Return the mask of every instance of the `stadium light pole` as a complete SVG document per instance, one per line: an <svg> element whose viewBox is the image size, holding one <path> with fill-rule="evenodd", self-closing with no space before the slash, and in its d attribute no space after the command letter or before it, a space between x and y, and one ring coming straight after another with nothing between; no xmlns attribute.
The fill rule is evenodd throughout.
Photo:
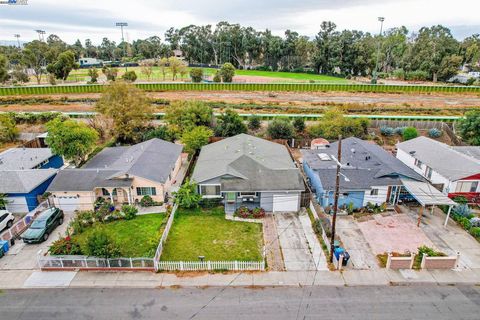
<svg viewBox="0 0 480 320"><path fill-rule="evenodd" d="M43 41L44 43L44 36L46 32L44 30L36 29L38 30L34 30L38 33L39 37L39 41Z"/></svg>
<svg viewBox="0 0 480 320"><path fill-rule="evenodd" d="M377 42L377 54L375 68L372 79L372 84L377 84L377 80L378 78L377 74L378 68L379 59L380 49L380 38ZM384 17L378 17L378 21L380 21L380 31L379 35L381 38L383 31L383 23L385 19Z"/></svg>
<svg viewBox="0 0 480 320"><path fill-rule="evenodd" d="M128 23L124 22L119 22L115 23L115 26L120 27L121 29L122 42L124 49L124 57L126 57L126 47L124 41L124 33L123 28L128 26ZM125 71L128 71L128 68L125 64Z"/></svg>
<svg viewBox="0 0 480 320"><path fill-rule="evenodd" d="M19 37L20 39L20 34L14 34L14 37L17 39L18 47L21 48L20 42Z"/></svg>

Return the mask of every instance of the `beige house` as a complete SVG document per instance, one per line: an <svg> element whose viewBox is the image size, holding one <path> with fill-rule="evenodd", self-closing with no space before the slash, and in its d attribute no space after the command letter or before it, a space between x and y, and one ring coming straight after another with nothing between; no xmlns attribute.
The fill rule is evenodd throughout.
<svg viewBox="0 0 480 320"><path fill-rule="evenodd" d="M158 202L164 202L171 186L175 181L182 163L182 146L158 139L152 139L134 146L105 148L81 168L77 169L66 169L59 172L49 187L47 191L51 193L51 198L55 206L65 211L86 210L92 210L96 200L102 198L113 203L116 207L126 204L138 204L143 197L148 195Z"/></svg>

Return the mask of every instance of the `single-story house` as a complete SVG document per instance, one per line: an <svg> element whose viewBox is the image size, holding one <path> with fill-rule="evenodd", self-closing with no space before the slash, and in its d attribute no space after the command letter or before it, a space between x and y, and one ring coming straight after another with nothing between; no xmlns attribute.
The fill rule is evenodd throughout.
<svg viewBox="0 0 480 320"><path fill-rule="evenodd" d="M54 205L66 211L85 210L92 210L95 202L98 198L103 198L111 202L116 206L138 203L143 197L149 195L155 202L163 202L180 169L182 162L182 147L183 146L155 138L132 146L126 146L106 148L96 155L81 168L75 169L67 169L60 171L47 190L51 193Z"/></svg>
<svg viewBox="0 0 480 320"><path fill-rule="evenodd" d="M7 203L6 208L9 211L15 213L24 213L35 209L38 205L38 200L39 196L43 195L49 185L57 172L57 169L63 167L63 159L59 156L53 154L49 148L12 148L0 153L0 193L5 194Z"/></svg>
<svg viewBox="0 0 480 320"><path fill-rule="evenodd" d="M407 179L419 181L424 181L422 177L375 143L353 137L342 140L342 149L340 186L339 207L353 206L356 210L370 204L375 205L392 204L397 203L402 193L403 180ZM336 180L338 141L329 144L325 148L318 150L301 150L304 171L320 205L325 208L333 206Z"/></svg>
<svg viewBox="0 0 480 320"><path fill-rule="evenodd" d="M444 194L452 198L459 196L465 196L470 202L480 203L480 147L454 147L423 136L397 144L397 158L406 165L429 181L430 183Z"/></svg>
<svg viewBox="0 0 480 320"><path fill-rule="evenodd" d="M192 175L192 180L198 184L198 192L205 198L220 199L224 204L226 213L232 213L241 206L246 206L250 208L260 207L268 212L291 211L299 211L302 191L306 189L300 171L296 166L285 146L245 134L240 134L205 146L202 148Z"/></svg>

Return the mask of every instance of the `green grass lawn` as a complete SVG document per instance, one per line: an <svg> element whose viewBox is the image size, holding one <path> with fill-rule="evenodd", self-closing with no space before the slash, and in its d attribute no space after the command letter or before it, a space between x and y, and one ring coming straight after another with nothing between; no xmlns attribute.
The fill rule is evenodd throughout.
<svg viewBox="0 0 480 320"><path fill-rule="evenodd" d="M100 223L78 235L72 237L78 240L83 249L86 245L86 238L95 230L102 230L112 237L120 248L122 257L154 257L156 249L164 229L165 214L149 214L137 216L134 220L122 220L101 224Z"/></svg>
<svg viewBox="0 0 480 320"><path fill-rule="evenodd" d="M262 261L263 242L262 225L257 223L239 222L226 220L223 207L218 208L204 210L200 209L188 210L180 209L176 212L175 219L169 234L161 259L165 261L198 261L198 256L205 256L205 260L218 261L232 260L247 261Z"/></svg>

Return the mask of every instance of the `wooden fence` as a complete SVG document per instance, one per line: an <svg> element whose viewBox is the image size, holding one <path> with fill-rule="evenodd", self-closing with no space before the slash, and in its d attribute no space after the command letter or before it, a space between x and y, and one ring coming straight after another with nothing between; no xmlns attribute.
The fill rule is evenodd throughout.
<svg viewBox="0 0 480 320"><path fill-rule="evenodd" d="M265 260L261 261L160 261L157 263L158 267L158 270L171 271L210 271L217 270L240 271L265 271Z"/></svg>

